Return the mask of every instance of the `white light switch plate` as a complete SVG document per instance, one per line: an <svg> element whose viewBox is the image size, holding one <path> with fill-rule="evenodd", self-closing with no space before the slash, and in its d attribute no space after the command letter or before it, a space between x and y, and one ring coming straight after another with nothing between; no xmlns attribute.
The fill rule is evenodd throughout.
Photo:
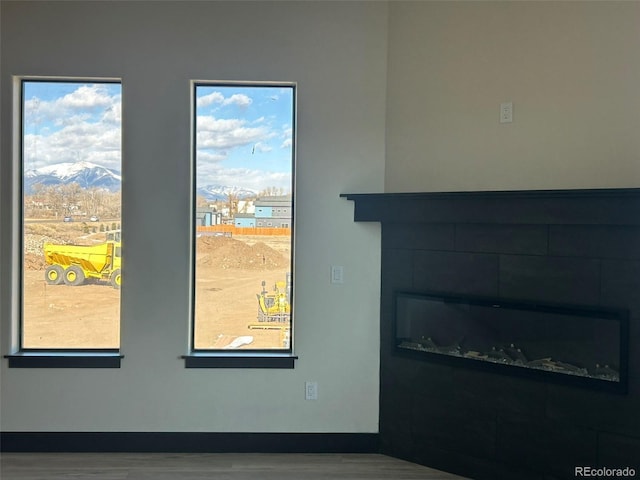
<svg viewBox="0 0 640 480"><path fill-rule="evenodd" d="M318 383L316 382L305 382L305 399L308 400L317 400L318 398Z"/></svg>
<svg viewBox="0 0 640 480"><path fill-rule="evenodd" d="M343 284L344 282L344 270L343 266L332 265L331 268L331 276L330 280L332 284Z"/></svg>

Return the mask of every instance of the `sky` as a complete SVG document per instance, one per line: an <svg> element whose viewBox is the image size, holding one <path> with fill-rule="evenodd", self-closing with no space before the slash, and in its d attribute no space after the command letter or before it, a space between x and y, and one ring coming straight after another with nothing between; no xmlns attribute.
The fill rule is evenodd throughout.
<svg viewBox="0 0 640 480"><path fill-rule="evenodd" d="M258 191L271 187L279 188L290 194L293 162L293 117L294 101L293 86L220 85L198 84L195 88L195 106L196 126L195 139L197 188L212 185L235 186ZM121 85L117 83L96 83L25 81L23 90L24 114L24 171L65 162L87 161L121 172L121 138L122 102Z"/></svg>
<svg viewBox="0 0 640 480"><path fill-rule="evenodd" d="M293 111L294 105L293 88L285 86L232 86L196 85L196 173L198 187L209 184L234 185L259 191L269 187L279 187L286 193L291 193L293 134Z"/></svg>
<svg viewBox="0 0 640 480"><path fill-rule="evenodd" d="M29 81L23 84L23 102L24 170L36 169L59 163L85 161L121 171L121 85L116 83L105 83L95 84Z"/></svg>

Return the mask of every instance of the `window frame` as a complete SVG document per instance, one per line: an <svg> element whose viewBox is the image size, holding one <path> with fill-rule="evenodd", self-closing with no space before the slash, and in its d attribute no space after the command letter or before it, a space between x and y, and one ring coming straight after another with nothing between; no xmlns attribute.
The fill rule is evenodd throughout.
<svg viewBox="0 0 640 480"><path fill-rule="evenodd" d="M191 189L190 220L191 245L190 258L190 304L188 353L182 356L185 361L185 368L226 368L293 369L298 358L294 351L294 324L295 256L294 241L297 145L297 102L298 94L296 82L246 81L191 80L190 85L190 131L191 143L190 166ZM195 347L196 273L196 223L195 219L197 184L197 133L196 129L197 107L197 98L196 91L199 86L240 87L257 87L290 88L292 92L292 111L291 197L291 271L291 292L290 337L288 349L251 349L241 350L199 349Z"/></svg>
<svg viewBox="0 0 640 480"><path fill-rule="evenodd" d="M10 265L11 279L11 303L10 307L11 335L10 353L3 356L8 359L8 368L120 368L122 358L121 345L116 348L32 348L23 346L24 334L24 244L25 240L24 215L24 126L25 84L39 82L45 83L88 84L115 84L120 85L122 95L122 79L114 77L29 76L18 75L12 77L13 99L12 118L13 130L12 141L10 211L11 261ZM122 125L119 133L122 138Z"/></svg>

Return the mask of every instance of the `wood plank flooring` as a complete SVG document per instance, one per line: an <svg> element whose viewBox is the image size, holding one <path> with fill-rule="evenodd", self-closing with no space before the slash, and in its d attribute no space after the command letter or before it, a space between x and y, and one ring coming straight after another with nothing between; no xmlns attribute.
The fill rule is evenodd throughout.
<svg viewBox="0 0 640 480"><path fill-rule="evenodd" d="M96 453L7 453L0 456L0 479L6 480L206 480L465 480L461 477L379 454L184 454Z"/></svg>

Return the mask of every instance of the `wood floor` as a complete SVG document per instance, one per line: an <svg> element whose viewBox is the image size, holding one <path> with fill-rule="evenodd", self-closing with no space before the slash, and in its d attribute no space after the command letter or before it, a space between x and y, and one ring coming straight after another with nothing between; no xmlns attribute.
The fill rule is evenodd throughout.
<svg viewBox="0 0 640 480"><path fill-rule="evenodd" d="M88 453L7 453L0 456L0 479L5 480L209 480L453 480L464 478L386 456L374 454L178 454Z"/></svg>

